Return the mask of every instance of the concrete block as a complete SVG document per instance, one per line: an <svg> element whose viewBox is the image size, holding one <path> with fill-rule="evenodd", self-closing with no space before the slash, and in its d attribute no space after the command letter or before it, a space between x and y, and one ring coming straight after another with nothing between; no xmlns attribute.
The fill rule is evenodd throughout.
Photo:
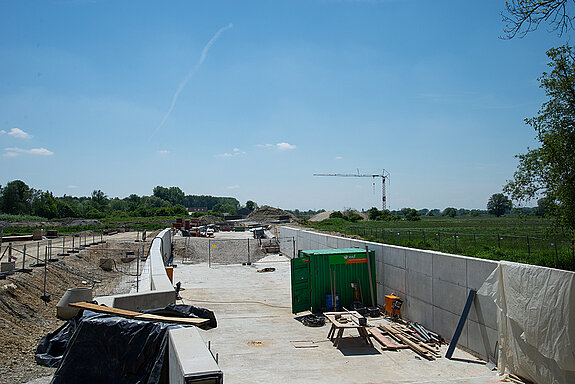
<svg viewBox="0 0 575 384"><path fill-rule="evenodd" d="M409 249L406 252L406 269L423 274L428 276L432 276L433 272L432 266L433 260L433 253L428 251L420 251Z"/></svg>
<svg viewBox="0 0 575 384"><path fill-rule="evenodd" d="M408 270L407 273L407 279L406 283L407 287L407 294L411 299L415 298L423 302L431 304L433 303L433 289L432 278L426 275Z"/></svg>
<svg viewBox="0 0 575 384"><path fill-rule="evenodd" d="M406 263L405 261L406 249L404 248L393 246L385 246L384 253L384 259L385 263L397 267L405 269Z"/></svg>
<svg viewBox="0 0 575 384"><path fill-rule="evenodd" d="M402 306L402 317L407 319L411 321L417 322L421 324L425 327L433 331L433 306L430 304L419 300L413 297L408 296L405 300Z"/></svg>
<svg viewBox="0 0 575 384"><path fill-rule="evenodd" d="M406 287L406 273L405 269L398 268L388 264L385 264L383 272L383 281L385 286L391 287L393 291L398 292L407 292Z"/></svg>
<svg viewBox="0 0 575 384"><path fill-rule="evenodd" d="M466 303L468 292L468 290L464 287L441 280L433 279L433 305L439 308L450 312L459 316L462 312Z"/></svg>
<svg viewBox="0 0 575 384"><path fill-rule="evenodd" d="M467 328L468 342L467 348L480 355L480 357L487 361L489 360L496 362L494 354L495 354L495 350L496 344L499 338L497 330L478 323L468 318L465 328Z"/></svg>
<svg viewBox="0 0 575 384"><path fill-rule="evenodd" d="M446 311L437 307L433 307L433 330L438 333L442 336L447 340L451 340L454 334L458 324L460 318L460 314L456 315L448 311ZM459 340L458 344L463 346L468 347L467 338L467 327L464 327Z"/></svg>
<svg viewBox="0 0 575 384"><path fill-rule="evenodd" d="M434 279L438 279L462 286L467 288L467 278L466 274L467 258L452 255L433 253L433 275Z"/></svg>
<svg viewBox="0 0 575 384"><path fill-rule="evenodd" d="M498 329L497 322L497 307L491 298L479 295L476 295L475 299L470 311L468 318L479 323L487 326L494 329Z"/></svg>
<svg viewBox="0 0 575 384"><path fill-rule="evenodd" d="M475 259L467 259L467 286L471 289L478 290L483 284L485 280L493 271L497 267L498 263L494 261L489 260Z"/></svg>

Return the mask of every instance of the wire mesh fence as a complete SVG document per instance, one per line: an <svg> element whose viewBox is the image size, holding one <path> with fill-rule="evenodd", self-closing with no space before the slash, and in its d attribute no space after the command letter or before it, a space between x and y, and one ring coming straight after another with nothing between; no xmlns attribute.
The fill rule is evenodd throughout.
<svg viewBox="0 0 575 384"><path fill-rule="evenodd" d="M401 229L379 228L360 226L351 226L344 229L347 233L360 236L367 240L388 244L435 250L442 252L500 260L513 261L571 270L575 270L575 251L572 242L558 239L550 239L531 236L519 236L496 234L474 234L440 231L431 231L419 229Z"/></svg>
<svg viewBox="0 0 575 384"><path fill-rule="evenodd" d="M207 263L210 265L219 265L239 264L259 262L264 262L267 255L280 253L280 246L277 238L269 239L255 239L249 238L235 239L202 238L194 237L176 239L177 258L184 263Z"/></svg>

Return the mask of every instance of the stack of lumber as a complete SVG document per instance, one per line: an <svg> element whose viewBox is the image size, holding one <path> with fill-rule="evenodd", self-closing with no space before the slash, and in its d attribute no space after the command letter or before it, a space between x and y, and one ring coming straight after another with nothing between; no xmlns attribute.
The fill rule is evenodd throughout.
<svg viewBox="0 0 575 384"><path fill-rule="evenodd" d="M438 346L433 342L425 342L416 337L411 329L404 325L400 324L391 324L387 325L380 325L369 330L370 335L381 344L383 350L394 350L406 348L409 348L419 355L429 360L433 360L440 357Z"/></svg>

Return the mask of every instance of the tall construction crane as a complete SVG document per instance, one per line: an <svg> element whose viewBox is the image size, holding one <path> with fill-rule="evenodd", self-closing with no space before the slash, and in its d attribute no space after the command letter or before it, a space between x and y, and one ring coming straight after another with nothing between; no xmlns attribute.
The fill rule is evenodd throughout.
<svg viewBox="0 0 575 384"><path fill-rule="evenodd" d="M386 210L386 181L389 182L389 178L390 174L384 168L380 174L360 174L358 168L358 174L322 174L324 173L313 174L313 176L324 176L347 177L370 177L373 179L377 178L381 178L382 188L382 210Z"/></svg>

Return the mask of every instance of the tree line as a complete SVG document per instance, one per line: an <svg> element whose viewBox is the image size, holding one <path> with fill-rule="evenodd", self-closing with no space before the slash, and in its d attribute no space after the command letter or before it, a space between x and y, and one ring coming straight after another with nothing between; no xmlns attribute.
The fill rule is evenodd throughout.
<svg viewBox="0 0 575 384"><path fill-rule="evenodd" d="M100 190L94 190L90 196L79 197L64 195L59 197L48 191L31 188L22 180L9 181L5 186L0 186L0 213L14 215L21 215L36 216L49 219L74 218L80 217L91 219L98 219L106 217L143 217L188 215L188 208L206 208L210 213L218 215L236 215L240 213L247 214L258 205L249 199L245 206L241 206L239 201L232 197L218 197L206 195L187 195L178 187L168 187L156 186L150 196L140 196L133 194L121 199L117 197L111 198Z"/></svg>

